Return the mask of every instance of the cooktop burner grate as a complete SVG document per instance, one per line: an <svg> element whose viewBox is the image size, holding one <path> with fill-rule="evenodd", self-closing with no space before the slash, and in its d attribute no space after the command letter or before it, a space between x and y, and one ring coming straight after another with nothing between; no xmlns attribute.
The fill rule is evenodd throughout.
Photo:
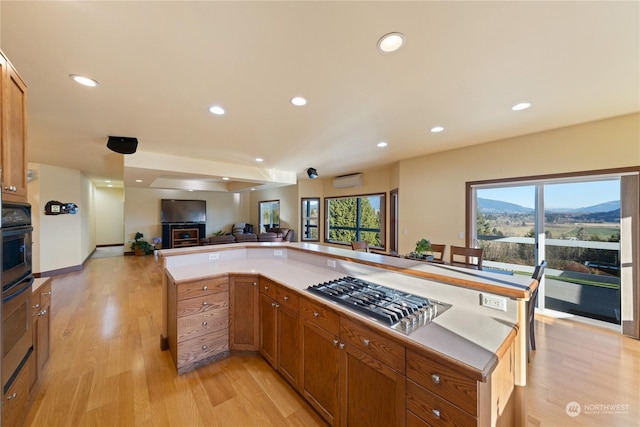
<svg viewBox="0 0 640 427"><path fill-rule="evenodd" d="M333 301L343 306L371 317L395 329L408 334L418 328L427 324L448 309L451 305L400 291L350 276L307 287L308 291Z"/></svg>

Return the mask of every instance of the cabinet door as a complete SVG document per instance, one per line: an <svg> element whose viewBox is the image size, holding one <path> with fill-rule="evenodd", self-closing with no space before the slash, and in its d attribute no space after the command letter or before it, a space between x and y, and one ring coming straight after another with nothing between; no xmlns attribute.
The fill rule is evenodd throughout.
<svg viewBox="0 0 640 427"><path fill-rule="evenodd" d="M277 369L276 360L277 318L276 302L264 293L260 293L260 352L265 359L270 363L273 368Z"/></svg>
<svg viewBox="0 0 640 427"><path fill-rule="evenodd" d="M339 380L340 352L338 348L339 341L337 336L317 326L308 319L303 318L301 322L301 366L300 391L303 396L323 417L330 425L335 426L339 423L338 411L339 405Z"/></svg>
<svg viewBox="0 0 640 427"><path fill-rule="evenodd" d="M22 368L15 380L4 395L4 399L2 407L2 427L22 427L28 411L30 401L29 390L31 360L29 360ZM34 358L32 353L30 359Z"/></svg>
<svg viewBox="0 0 640 427"><path fill-rule="evenodd" d="M340 386L341 400L341 420L343 426L363 426L374 427L405 426L406 412L405 404L406 378L394 370L350 345L344 345L341 356Z"/></svg>
<svg viewBox="0 0 640 427"><path fill-rule="evenodd" d="M230 296L230 342L231 350L259 351L259 281L258 277L243 277L231 277Z"/></svg>
<svg viewBox="0 0 640 427"><path fill-rule="evenodd" d="M299 332L298 313L288 308L281 304L278 304L277 309L278 326L277 337L277 362L278 370L297 390L298 384L300 359L299 346Z"/></svg>
<svg viewBox="0 0 640 427"><path fill-rule="evenodd" d="M26 86L11 65L7 63L3 74L2 113L2 186L3 200L25 201L27 194L26 161L27 134L26 107Z"/></svg>

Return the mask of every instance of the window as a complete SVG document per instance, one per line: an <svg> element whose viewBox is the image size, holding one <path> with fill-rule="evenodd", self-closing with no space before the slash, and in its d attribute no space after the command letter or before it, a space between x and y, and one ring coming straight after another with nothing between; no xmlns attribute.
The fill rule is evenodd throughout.
<svg viewBox="0 0 640 427"><path fill-rule="evenodd" d="M369 195L329 198L325 199L326 224L325 241L332 243L348 245L353 241L368 241L369 246L381 249L385 249L385 231L384 227L385 221L384 215L385 209L385 194L373 194Z"/></svg>
<svg viewBox="0 0 640 427"><path fill-rule="evenodd" d="M301 198L302 205L301 210L302 238L302 241L319 241L319 237L320 199L318 198Z"/></svg>
<svg viewBox="0 0 640 427"><path fill-rule="evenodd" d="M265 233L270 227L278 227L280 222L280 204L279 200L271 200L269 201L263 201L259 202L260 233L264 230Z"/></svg>

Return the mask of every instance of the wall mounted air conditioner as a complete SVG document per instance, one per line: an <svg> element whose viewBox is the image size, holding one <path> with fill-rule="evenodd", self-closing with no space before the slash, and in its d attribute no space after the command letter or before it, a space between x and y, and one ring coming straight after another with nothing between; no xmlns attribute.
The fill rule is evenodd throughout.
<svg viewBox="0 0 640 427"><path fill-rule="evenodd" d="M358 187L363 185L364 181L364 174L360 173L356 173L358 174L354 174L339 176L334 178L333 182L334 188L343 188Z"/></svg>

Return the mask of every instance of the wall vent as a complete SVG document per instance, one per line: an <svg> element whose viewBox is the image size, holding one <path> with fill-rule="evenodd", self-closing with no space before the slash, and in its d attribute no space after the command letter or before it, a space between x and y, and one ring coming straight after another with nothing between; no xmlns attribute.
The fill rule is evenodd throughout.
<svg viewBox="0 0 640 427"><path fill-rule="evenodd" d="M359 187L363 185L364 181L364 174L360 173L356 173L358 174L354 174L339 176L334 178L333 182L334 188L342 188Z"/></svg>

